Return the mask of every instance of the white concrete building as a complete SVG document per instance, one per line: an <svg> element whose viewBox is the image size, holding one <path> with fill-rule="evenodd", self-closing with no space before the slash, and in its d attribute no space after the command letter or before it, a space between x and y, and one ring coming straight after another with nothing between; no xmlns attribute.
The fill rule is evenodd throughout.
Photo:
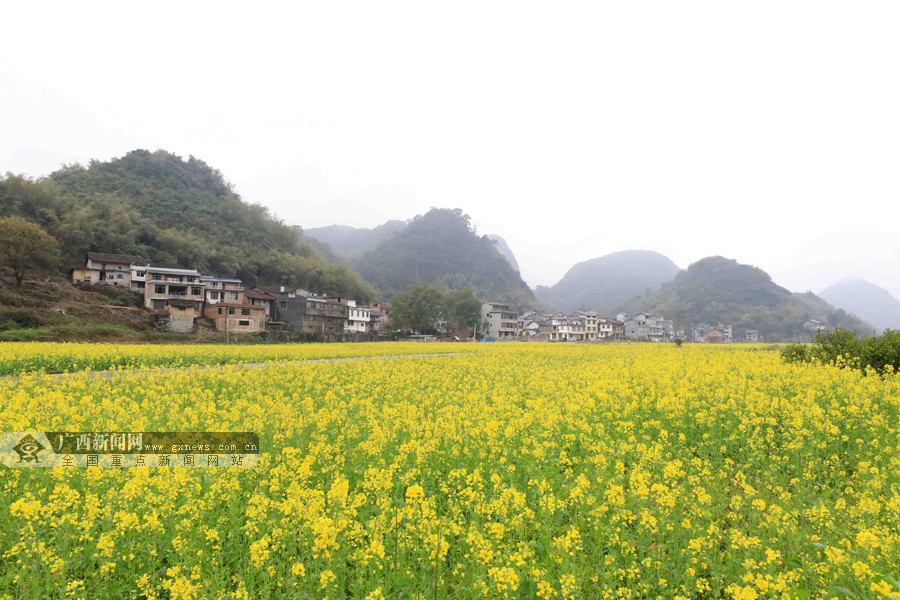
<svg viewBox="0 0 900 600"><path fill-rule="evenodd" d="M349 333L366 333L370 331L371 311L370 307L366 306L357 306L355 300L345 300L344 302L348 309L348 317L345 326L345 331Z"/></svg>
<svg viewBox="0 0 900 600"><path fill-rule="evenodd" d="M518 327L517 314L511 310L509 306L505 304L494 302L484 302L481 307L481 319L484 327L486 327L483 333L486 337L498 340L505 339L516 339Z"/></svg>

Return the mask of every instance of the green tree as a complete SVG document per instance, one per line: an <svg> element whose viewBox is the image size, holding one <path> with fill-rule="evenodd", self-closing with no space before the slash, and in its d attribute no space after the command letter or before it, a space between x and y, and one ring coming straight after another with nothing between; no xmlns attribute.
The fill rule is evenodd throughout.
<svg viewBox="0 0 900 600"><path fill-rule="evenodd" d="M28 271L39 266L51 266L56 260L57 241L39 226L29 222L19 217L7 217L0 219L0 261L13 271L17 287L21 286Z"/></svg>
<svg viewBox="0 0 900 600"><path fill-rule="evenodd" d="M470 289L454 290L445 296L445 307L444 311L445 317L450 325L458 332L465 332L469 327L474 327L480 316L480 309L481 303Z"/></svg>
<svg viewBox="0 0 900 600"><path fill-rule="evenodd" d="M396 326L402 329L414 331L420 333L435 333L443 316L445 300L439 289L427 283L419 282L411 286L408 292L396 294L392 300L391 317Z"/></svg>

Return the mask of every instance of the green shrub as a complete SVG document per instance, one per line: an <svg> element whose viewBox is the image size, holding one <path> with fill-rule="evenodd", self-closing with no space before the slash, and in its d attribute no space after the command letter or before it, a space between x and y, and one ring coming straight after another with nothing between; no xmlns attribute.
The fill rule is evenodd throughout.
<svg viewBox="0 0 900 600"><path fill-rule="evenodd" d="M19 329L29 329L38 327L41 324L37 314L33 309L20 309L16 310L11 310L0 313L0 331Z"/></svg>
<svg viewBox="0 0 900 600"><path fill-rule="evenodd" d="M870 367L878 373L894 372L900 369L900 331L887 329L879 336L870 336L860 340L854 332L838 328L830 331L821 331L817 333L811 345L791 344L784 347L781 352L783 360L793 363L816 360L825 364L834 364L841 367L857 368L864 371Z"/></svg>
<svg viewBox="0 0 900 600"><path fill-rule="evenodd" d="M784 346L781 350L781 354L782 358L785 362L792 363L809 362L811 359L811 347L806 344L791 344Z"/></svg>
<svg viewBox="0 0 900 600"><path fill-rule="evenodd" d="M865 338L861 344L862 349L860 359L860 367L870 366L880 373L890 370L896 371L900 366L900 331L887 329L881 336L873 336Z"/></svg>

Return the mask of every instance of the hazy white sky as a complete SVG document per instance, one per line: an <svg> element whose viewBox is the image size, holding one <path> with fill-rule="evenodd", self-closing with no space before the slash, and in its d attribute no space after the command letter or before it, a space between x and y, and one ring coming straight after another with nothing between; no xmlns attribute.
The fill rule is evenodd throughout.
<svg viewBox="0 0 900 600"><path fill-rule="evenodd" d="M8 3L3 9L4 30L0 40L0 170L44 176L64 163L113 158L139 147L196 156L222 171L245 199L267 205L285 221L309 227L335 223L370 227L391 218L406 219L433 206L464 208L482 232L505 236L530 284L553 284L574 262L629 248L659 250L682 266L716 253L760 266L793 291L818 290L847 276L863 276L900 296L900 35L900 5L895 2L696 2L534 3L518 2L303 3Z"/></svg>

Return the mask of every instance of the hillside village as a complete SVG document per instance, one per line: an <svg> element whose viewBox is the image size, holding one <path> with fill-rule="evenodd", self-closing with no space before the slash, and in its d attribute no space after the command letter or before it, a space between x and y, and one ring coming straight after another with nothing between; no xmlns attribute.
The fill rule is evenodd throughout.
<svg viewBox="0 0 900 600"><path fill-rule="evenodd" d="M200 318L208 319L218 330L233 334L250 334L265 331L283 331L322 336L392 333L391 305L376 301L358 305L355 299L321 296L301 288L271 290L255 286L247 288L240 279L205 275L197 270L151 263L133 255L87 252L84 267L72 270L72 283L123 287L143 296L143 306L154 314L159 329L174 333L191 333ZM622 312L610 318L589 310L579 310L570 314L526 312L520 315L506 303L482 302L479 324L472 333L478 339L501 341L573 342L628 341L666 342L678 339L700 343L761 342L757 330L746 329L736 338L731 325L699 323L687 329L662 316L644 312L631 315ZM806 329L816 330L826 328L822 322L809 320Z"/></svg>

